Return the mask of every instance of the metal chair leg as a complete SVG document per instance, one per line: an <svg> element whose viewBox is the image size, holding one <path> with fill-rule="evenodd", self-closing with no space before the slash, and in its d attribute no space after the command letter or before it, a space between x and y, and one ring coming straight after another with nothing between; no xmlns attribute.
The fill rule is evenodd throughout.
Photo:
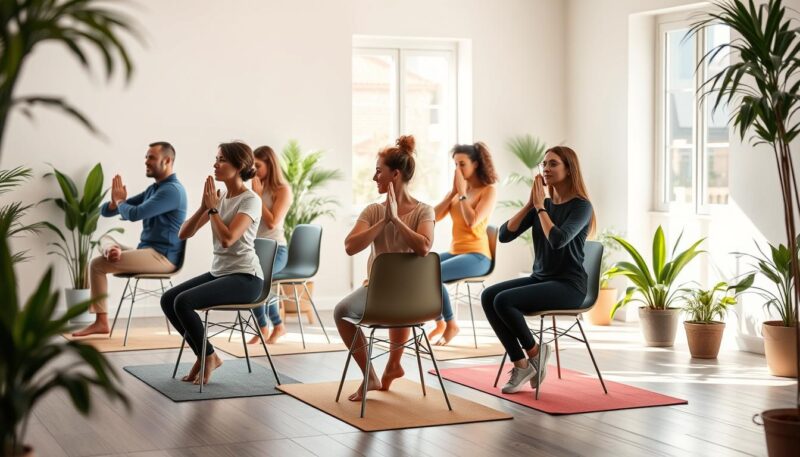
<svg viewBox="0 0 800 457"><path fill-rule="evenodd" d="M433 351L424 328L421 328L422 334L424 338L429 351L432 362L434 366L435 371L447 405L448 406L448 410L452 411L452 407L447 394L446 389L443 383Z"/></svg>
<svg viewBox="0 0 800 457"><path fill-rule="evenodd" d="M357 328L353 338L349 347L348 348L348 354L338 389L337 395L335 401L338 402L340 397L347 371L350 361L351 357L353 357L353 349L356 340L360 331L361 330Z"/></svg>
<svg viewBox="0 0 800 457"><path fill-rule="evenodd" d="M136 279L134 285L132 293L131 304L130 306L128 319L126 323L126 329L123 343L123 347L127 345L128 334L130 325L132 318L132 314L133 308L135 303L136 293L138 289L138 285L139 279Z"/></svg>
<svg viewBox="0 0 800 457"><path fill-rule="evenodd" d="M540 316L539 346L538 363L539 368L537 371L537 386L535 395L535 399L538 400L541 387L542 376L541 375L544 368L542 364L544 359L543 354L544 354L543 335L543 326L544 316Z"/></svg>
<svg viewBox="0 0 800 457"><path fill-rule="evenodd" d="M256 333L257 333L261 342L263 348L267 357L276 380L277 385L281 385L281 380L280 382L279 376L272 359L262 334L261 335L260 329L256 329ZM250 312L255 326L257 326L257 322L256 317L253 310L251 308Z"/></svg>
<svg viewBox="0 0 800 457"><path fill-rule="evenodd" d="M504 352L504 354L497 372L496 378L493 385L496 388L500 377L506 360L508 356L508 352Z"/></svg>
<svg viewBox="0 0 800 457"><path fill-rule="evenodd" d="M168 335L171 336L171 326L168 318L165 315L166 326L168 331ZM159 280L161 287L162 295L162 297L165 292L166 291L164 286L163 279Z"/></svg>
<svg viewBox="0 0 800 457"><path fill-rule="evenodd" d="M297 312L301 336L302 346L304 350L306 347L304 336L304 332L302 320L301 305L296 288L296 284L291 283L293 290L294 294L294 298Z"/></svg>
<svg viewBox="0 0 800 457"><path fill-rule="evenodd" d="M304 281L303 284L305 292L308 298L310 303L319 323L326 338L328 344L332 343L331 342L323 323L322 319L321 319L310 292L307 286L307 281Z"/></svg>
<svg viewBox="0 0 800 457"><path fill-rule="evenodd" d="M236 329L232 328L231 327L229 335L228 342L230 342L232 341L232 337L235 330ZM239 322L240 316L238 310L237 312L237 318L235 323L234 324L234 328Z"/></svg>
<svg viewBox="0 0 800 457"><path fill-rule="evenodd" d="M239 325L242 336L242 341L244 349L246 361L249 373L252 373L252 370L247 346L246 337L244 329L243 322L240 315L240 311L237 311L237 321Z"/></svg>
<svg viewBox="0 0 800 457"><path fill-rule="evenodd" d="M608 394L608 392L605 384L597 364L592 352L590 345L582 327L580 320L576 318L582 337L585 343L591 359L597 373L605 394Z"/></svg>
<svg viewBox="0 0 800 457"><path fill-rule="evenodd" d="M422 366L419 346L417 336L416 327L411 326L412 330L415 347L415 352L418 364L420 379L423 395L426 396L426 388L424 379L424 375Z"/></svg>
<svg viewBox="0 0 800 457"><path fill-rule="evenodd" d="M109 340L113 336L113 332L123 303L130 284L130 278L128 278L125 285L124 289L119 302L118 306L110 331L109 336Z"/></svg>
<svg viewBox="0 0 800 457"><path fill-rule="evenodd" d="M474 346L477 350L478 347L477 340L477 334L474 317L470 284L468 281L466 284L467 289L468 303L473 332Z"/></svg>
<svg viewBox="0 0 800 457"><path fill-rule="evenodd" d="M209 311L205 311L204 326L204 332L202 345L201 354L199 355L201 363L200 372L200 393L204 392L203 391L203 387L205 378L205 364L207 343L208 315Z"/></svg>
<svg viewBox="0 0 800 457"><path fill-rule="evenodd" d="M365 413L370 371L371 363L372 349L373 345L375 328L373 328L371 332L370 332L366 365L364 372L363 389L362 393L360 417L364 418Z"/></svg>
<svg viewBox="0 0 800 457"><path fill-rule="evenodd" d="M554 314L552 317L553 329L556 357L557 364L558 378L560 379L562 378L561 373L560 358L558 340L558 330L556 324L556 317Z"/></svg>
<svg viewBox="0 0 800 457"><path fill-rule="evenodd" d="M173 380L175 378L179 365L186 342L186 338L184 334L182 341L179 352L174 369L172 376Z"/></svg>

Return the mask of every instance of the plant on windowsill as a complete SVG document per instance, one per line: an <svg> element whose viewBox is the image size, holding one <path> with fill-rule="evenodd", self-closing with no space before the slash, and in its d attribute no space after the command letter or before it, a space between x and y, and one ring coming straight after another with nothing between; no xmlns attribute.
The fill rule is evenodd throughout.
<svg viewBox="0 0 800 457"><path fill-rule="evenodd" d="M100 214L100 205L106 193L102 188L104 178L101 166L98 162L90 171L83 185L83 195L81 196L74 181L55 167L52 173L47 173L44 177L55 176L62 194L61 198L46 198L39 203L52 202L64 212L64 225L67 230L66 233L52 223L44 221L43 225L58 236L58 240L49 244L53 249L48 254L56 255L62 258L67 265L72 287L65 290L65 296L68 308L87 301L90 297L88 269L92 250L98 243L93 238ZM122 234L123 228L113 228L104 233L118 232Z"/></svg>
<svg viewBox="0 0 800 457"><path fill-rule="evenodd" d="M8 220L0 221L0 320L0 457L34 456L33 451L25 442L27 427L36 404L50 392L61 389L67 393L72 404L81 414L88 414L92 406L92 388L100 388L111 400L119 400L129 407L128 400L119 382L119 376L104 355L91 346L78 341L66 341L59 335L67 330L68 320L87 310L90 302L83 302L69 309L61 316L55 316L59 292L51 290L52 268L48 270L23 306L19 301L13 257L9 249L7 237L9 229Z"/></svg>
<svg viewBox="0 0 800 457"><path fill-rule="evenodd" d="M738 131L742 140L748 132L754 133L751 143L771 146L778 172L784 216L785 234L787 238L792 283L800 283L800 263L798 259L795 220L795 211L800 212L800 200L790 143L800 134L800 120L798 116L800 84L800 34L797 28L797 12L785 7L782 0L770 0L766 3L753 1L725 0L716 2L689 30L690 35L720 24L729 27L735 39L728 43L722 43L703 56L700 66L709 66L719 58L729 59L718 73L712 76L702 85L703 97L713 98L715 110L721 104L727 104L732 112L729 120ZM800 434L800 379L797 380L794 407L761 412L766 433L769 456L797 455L797 438ZM791 296L793 313L783 327L794 330L795 373L800 372L800 326L798 318L800 303L800 288L794 287ZM762 330L769 331L771 326L765 323Z"/></svg>
<svg viewBox="0 0 800 457"><path fill-rule="evenodd" d="M503 186L510 185L523 184L529 192L533 185L533 180L544 157L547 147L544 142L529 134L512 137L505 145L527 170L527 174L521 174L513 171L504 181ZM498 202L499 208L505 208L510 209L516 212L525 206L525 201L518 199L516 200L504 200ZM532 258L535 256L531 234L527 232L518 237L525 243L529 250Z"/></svg>
<svg viewBox="0 0 800 457"><path fill-rule="evenodd" d="M595 304L590 310L585 313L586 318L591 324L605 326L610 325L611 321L610 313L613 306L617 301L618 295L618 289L611 286L610 282L616 269L614 263L614 259L621 249L620 244L615 241L612 237L623 237L622 233L617 231L612 228L605 228L599 235L596 240L604 246L601 265L600 288L597 300Z"/></svg>
<svg viewBox="0 0 800 457"><path fill-rule="evenodd" d="M756 273L750 273L734 285L722 280L709 289L695 288L683 289L687 295L684 307L685 318L684 325L689 348L692 358L717 359L725 326L724 319L729 307L736 304L738 295L752 286Z"/></svg>
<svg viewBox="0 0 800 457"><path fill-rule="evenodd" d="M332 182L343 179L340 170L322 168L320 163L325 151L315 151L303 154L298 142L291 139L283 149L281 165L284 176L292 191L294 201L287 213L284 223L285 237L289 243L295 226L302 224L310 224L323 216L335 218L334 207L340 205L335 198L317 195L320 189ZM302 286L283 286L282 296L293 296L292 287L296 287L298 296L303 297L305 292ZM310 304L306 299L301 299L301 311L305 313L311 322L313 314L311 311ZM282 300L281 306L284 311L297 312L293 301ZM313 293L313 281L307 281L309 293Z"/></svg>
<svg viewBox="0 0 800 457"><path fill-rule="evenodd" d="M685 250L679 253L677 252L683 233L677 239L672 249L671 258L667 259L664 231L660 225L654 235L652 245L652 271L638 250L623 238L616 236L611 237L628 253L634 262L621 261L616 263L614 269L609 273L609 277L624 276L635 285L626 288L626 293L614 306L611 312L611 319L618 310L631 302L638 302L644 305L639 308L639 316L644 337L647 346L670 347L674 345L677 323L680 308L672 305L683 299L684 293L677 287L676 280L683 269L698 255L704 251L697 249L705 238L696 241Z"/></svg>

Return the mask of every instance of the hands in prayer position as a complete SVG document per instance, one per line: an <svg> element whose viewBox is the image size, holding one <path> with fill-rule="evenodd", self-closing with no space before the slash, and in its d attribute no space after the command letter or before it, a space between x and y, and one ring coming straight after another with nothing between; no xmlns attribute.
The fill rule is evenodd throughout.
<svg viewBox="0 0 800 457"><path fill-rule="evenodd" d="M219 201L220 191L216 189L213 177L208 176L205 183L203 192L203 196L201 204L203 208L207 210L218 207Z"/></svg>

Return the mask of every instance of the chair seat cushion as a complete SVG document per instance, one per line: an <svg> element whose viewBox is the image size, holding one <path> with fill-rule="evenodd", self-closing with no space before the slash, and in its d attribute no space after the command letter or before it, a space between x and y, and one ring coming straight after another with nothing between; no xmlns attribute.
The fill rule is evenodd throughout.
<svg viewBox="0 0 800 457"><path fill-rule="evenodd" d="M277 273L273 274L273 282L279 281L294 280L302 280L310 278L314 275L315 272L313 268L306 267L302 267L294 268L289 267L284 269Z"/></svg>

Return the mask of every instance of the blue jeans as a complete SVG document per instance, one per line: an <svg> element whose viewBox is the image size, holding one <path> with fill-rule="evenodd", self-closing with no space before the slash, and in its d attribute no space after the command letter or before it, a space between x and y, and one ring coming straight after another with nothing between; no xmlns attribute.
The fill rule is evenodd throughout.
<svg viewBox="0 0 800 457"><path fill-rule="evenodd" d="M263 305L258 307L253 310L260 327L267 327L267 310L269 319L274 326L280 325L282 323L279 312L277 297L272 296L267 305ZM288 250L286 245L278 245L273 265L273 275L284 269L288 260Z"/></svg>
<svg viewBox="0 0 800 457"><path fill-rule="evenodd" d="M474 253L461 254L455 255L448 252L440 253L443 300L442 315L438 320L450 321L455 317L451 306L449 294L444 284L455 280L485 275L489 270L491 265L491 260L482 254Z"/></svg>

